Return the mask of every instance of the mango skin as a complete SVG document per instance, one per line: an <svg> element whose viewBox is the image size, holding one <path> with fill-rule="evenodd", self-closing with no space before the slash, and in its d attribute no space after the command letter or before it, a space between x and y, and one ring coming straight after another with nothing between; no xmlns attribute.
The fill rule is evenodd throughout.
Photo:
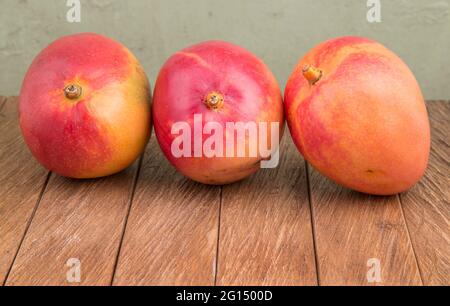
<svg viewBox="0 0 450 306"><path fill-rule="evenodd" d="M202 130L208 122L217 122L225 129L226 123L233 122L267 122L269 127L273 122L280 126L280 140L283 134L285 119L281 92L277 82L269 68L255 55L239 46L223 41L207 41L186 48L172 55L162 67L157 79L154 93L153 110L155 133L161 148L167 159L179 172L193 180L207 185L221 185L233 183L242 180L258 171L261 167L262 156L252 157L218 157L208 158L204 156L200 158L188 157L175 158L171 151L171 145L177 136L171 133L173 124L177 122L188 122L194 134L193 116L200 113L203 117ZM222 93L224 100L224 106L218 110L212 110L205 107L204 98L214 92ZM279 144L271 144L271 150L273 153Z"/></svg>
<svg viewBox="0 0 450 306"><path fill-rule="evenodd" d="M425 102L420 88L413 74L404 62L394 53L375 41L358 37L342 37L322 43L310 51L301 59L288 81L285 92L285 110L289 127L296 146L308 162L321 173L342 186L364 193L376 195L392 195L406 191L416 184L422 177L427 167L430 153L430 125ZM303 75L303 69L308 64L323 70L323 76L315 85L311 85Z"/></svg>
<svg viewBox="0 0 450 306"><path fill-rule="evenodd" d="M143 69L137 60L126 47L115 41L106 37L91 33L83 33L60 38L42 51L34 60L25 77L20 94L20 124L24 139L35 158L47 169L65 177L81 179L97 178L117 173L131 165L143 152L149 139L151 131L150 100L151 102L150 86ZM75 100L68 99L63 91L70 83L82 87L82 96Z"/></svg>

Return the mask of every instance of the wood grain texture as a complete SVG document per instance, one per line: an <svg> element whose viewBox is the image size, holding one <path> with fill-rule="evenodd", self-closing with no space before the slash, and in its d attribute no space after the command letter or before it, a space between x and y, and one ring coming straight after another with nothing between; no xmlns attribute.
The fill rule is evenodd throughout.
<svg viewBox="0 0 450 306"><path fill-rule="evenodd" d="M239 183L223 187L223 194L221 215L219 255L217 285L317 285L317 277L315 263L313 238L308 197L305 163L293 144L290 135L286 135L282 142L280 164L276 169L263 169L251 177Z"/></svg>
<svg viewBox="0 0 450 306"><path fill-rule="evenodd" d="M345 189L336 185L322 176L317 171L310 169L310 181L312 209L315 231L315 236L320 285L397 285L401 286L422 284L416 260L409 238L398 196L386 197L369 196ZM374 267L371 259L379 260L381 267L381 283L369 283L367 276L369 271Z"/></svg>
<svg viewBox="0 0 450 306"><path fill-rule="evenodd" d="M209 186L198 184L182 176L166 161L155 139L153 139L146 153L130 214L114 281L114 285L213 285L215 273L220 197L220 187Z"/></svg>
<svg viewBox="0 0 450 306"><path fill-rule="evenodd" d="M450 285L450 158L450 103L442 101L427 103L431 119L432 131L432 148L429 167L424 178L415 188L401 196L406 219L424 282L427 285Z"/></svg>
<svg viewBox="0 0 450 306"><path fill-rule="evenodd" d="M136 162L133 166L119 174L106 178L94 180L74 180L52 175L26 237L7 281L7 285L110 285L115 266L115 260L118 252L138 166ZM67 274L73 266L69 259L77 259L81 264L81 283L68 282Z"/></svg>
<svg viewBox="0 0 450 306"><path fill-rule="evenodd" d="M0 284L4 283L8 273L16 255L24 234L28 226L45 184L48 172L35 161L26 147L21 135L18 118L18 102L17 98L13 98L7 99L0 96L0 209Z"/></svg>
<svg viewBox="0 0 450 306"><path fill-rule="evenodd" d="M450 202L450 156L449 133L450 104L446 102L429 102L433 145L429 168L424 178L415 188L399 197L377 197L360 194L337 186L312 169L306 170L303 161L287 135L284 139L280 166L273 170L263 170L244 181L229 186L215 187L197 184L181 176L164 158L154 137L147 149L140 172L138 163L118 175L98 180L78 181L52 175L47 185L48 172L33 159L22 140L17 117L17 98L0 98L0 259L0 284L15 285L69 285L66 275L70 268L66 264L71 257L81 260L81 285L240 285L336 285L367 285L368 259L381 259L382 285L422 285L450 285Z"/></svg>
<svg viewBox="0 0 450 306"><path fill-rule="evenodd" d="M6 97L0 96L0 112L1 112L3 108L6 103L7 99Z"/></svg>

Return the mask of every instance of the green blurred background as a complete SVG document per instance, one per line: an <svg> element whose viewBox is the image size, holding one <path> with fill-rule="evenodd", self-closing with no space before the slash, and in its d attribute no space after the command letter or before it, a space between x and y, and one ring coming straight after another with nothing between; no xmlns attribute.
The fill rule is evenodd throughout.
<svg viewBox="0 0 450 306"><path fill-rule="evenodd" d="M273 71L283 88L290 73L298 59L313 46L322 41L336 36L349 35L364 36L378 40L396 52L408 63L418 79L427 99L450 99L450 0L381 0L382 10L382 23L368 23L366 16L368 11L367 0L132 0L81 0L82 9L81 23L70 23L66 21L67 0L0 0L0 95L14 95L18 94L23 77L34 56L43 48L58 37L73 33L90 31L107 35L120 41L129 47L142 62L153 84L161 65L173 53L182 48L204 40L219 39L236 43L250 50L263 59Z"/></svg>

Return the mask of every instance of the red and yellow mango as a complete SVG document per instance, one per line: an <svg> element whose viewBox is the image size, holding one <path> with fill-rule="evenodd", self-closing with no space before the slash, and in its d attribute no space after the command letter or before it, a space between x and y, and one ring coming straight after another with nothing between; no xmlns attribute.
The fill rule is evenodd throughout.
<svg viewBox="0 0 450 306"><path fill-rule="evenodd" d="M107 176L118 172L129 166L143 153L151 132L150 103L151 97L149 84L143 69L137 60L126 47L106 37L95 34L86 33L64 37L54 42L40 53L33 62L25 77L20 94L20 123L24 138L32 153L42 165L60 175L73 178L93 178Z"/></svg>
<svg viewBox="0 0 450 306"><path fill-rule="evenodd" d="M311 50L300 61L289 79L285 92L285 107L287 119L294 142L307 161L323 174L341 185L361 192L378 195L390 195L406 191L419 181L426 169L430 151L430 129L428 115L421 90L413 74L404 62L394 53L375 41L357 37L344 37L325 42Z"/></svg>
<svg viewBox="0 0 450 306"><path fill-rule="evenodd" d="M276 124L280 127L280 137L282 136L284 124L284 113L281 93L276 80L267 66L257 57L241 47L222 41L209 41L189 47L175 54L165 63L160 72L155 87L153 109L155 132L162 150L169 161L184 175L198 182L215 185L227 184L242 180L260 169L262 158L259 149L253 147L257 153L255 157L247 154L243 157L232 156L196 157L192 156L174 157L171 147L177 137L172 132L173 125L178 122L187 122L194 137L203 138L202 130L210 123L216 123L225 129L228 123L244 122ZM200 131L195 131L194 117L201 114L203 120L200 124ZM272 153L278 148L278 143L273 143L268 139ZM250 140L246 138L247 148L252 146ZM200 138L201 146L206 141ZM227 141L224 135L223 144Z"/></svg>

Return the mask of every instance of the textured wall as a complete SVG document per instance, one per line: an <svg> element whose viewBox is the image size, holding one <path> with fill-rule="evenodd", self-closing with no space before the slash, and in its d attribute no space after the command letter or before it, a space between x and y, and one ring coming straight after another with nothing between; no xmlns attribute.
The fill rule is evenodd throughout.
<svg viewBox="0 0 450 306"><path fill-rule="evenodd" d="M143 63L153 83L159 69L167 57L179 49L200 41L212 39L223 39L239 44L255 53L267 62L283 87L295 63L307 50L323 40L342 35L359 35L377 39L398 53L410 66L418 78L427 99L450 98L450 0L382 0L382 23L373 24L366 21L367 0L129 0L82 0L82 23L72 25L66 21L66 0L0 0L0 94L8 95L17 94L25 71L35 55L50 42L63 35L79 32L91 31L104 34L119 40L128 46Z"/></svg>

